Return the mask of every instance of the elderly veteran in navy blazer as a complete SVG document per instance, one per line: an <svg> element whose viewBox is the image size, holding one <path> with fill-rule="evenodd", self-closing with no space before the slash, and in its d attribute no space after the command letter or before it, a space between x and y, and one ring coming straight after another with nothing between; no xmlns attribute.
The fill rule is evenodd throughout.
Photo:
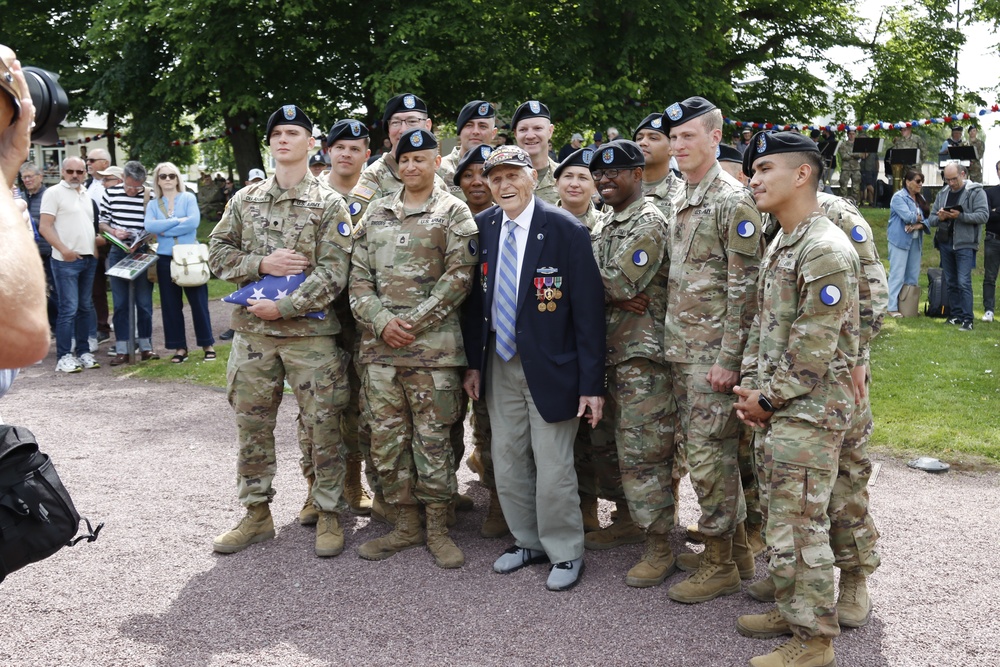
<svg viewBox="0 0 1000 667"><path fill-rule="evenodd" d="M603 412L605 323L603 286L586 229L573 217L533 195L538 176L526 151L514 145L497 148L484 163L484 172L497 205L475 216L480 230L481 260L476 282L463 314L463 331L469 363L464 386L474 399L484 392L492 424L492 450L498 496L516 543L495 562L494 571L506 574L531 564L553 562L546 585L551 590L565 590L576 584L583 568L583 527L572 448L581 415L596 426Z"/></svg>

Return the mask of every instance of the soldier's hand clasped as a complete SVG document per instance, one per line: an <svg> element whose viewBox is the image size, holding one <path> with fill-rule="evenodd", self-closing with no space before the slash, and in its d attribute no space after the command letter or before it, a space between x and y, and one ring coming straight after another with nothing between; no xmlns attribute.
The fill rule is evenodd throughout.
<svg viewBox="0 0 1000 667"><path fill-rule="evenodd" d="M279 248L263 259L260 266L260 273L278 276L283 276L296 275L301 273L309 267L310 263L307 257L300 253L284 248Z"/></svg>

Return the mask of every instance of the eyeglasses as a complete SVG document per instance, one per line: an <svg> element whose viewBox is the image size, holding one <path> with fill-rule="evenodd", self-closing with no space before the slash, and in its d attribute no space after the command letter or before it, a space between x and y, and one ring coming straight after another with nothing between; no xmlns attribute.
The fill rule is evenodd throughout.
<svg viewBox="0 0 1000 667"><path fill-rule="evenodd" d="M609 169L605 170L596 170L591 172L593 178L595 182L600 181L603 177L607 177L610 180L616 179L623 170L619 169Z"/></svg>
<svg viewBox="0 0 1000 667"><path fill-rule="evenodd" d="M80 170L66 169L63 171L67 174L72 174L81 175L87 172L84 171L86 170Z"/></svg>
<svg viewBox="0 0 1000 667"><path fill-rule="evenodd" d="M170 173L162 173L158 175L158 179L161 180L172 180L176 179L176 174Z"/></svg>
<svg viewBox="0 0 1000 667"><path fill-rule="evenodd" d="M405 125L410 128L414 128L417 127L424 122L427 118L412 118L408 119L395 119L389 121L389 127L392 129L397 129Z"/></svg>
<svg viewBox="0 0 1000 667"><path fill-rule="evenodd" d="M108 161L102 158L87 158L86 161L88 163L92 163L100 161Z"/></svg>
<svg viewBox="0 0 1000 667"><path fill-rule="evenodd" d="M923 184L924 180L922 179L914 179L914 182L918 184Z"/></svg>

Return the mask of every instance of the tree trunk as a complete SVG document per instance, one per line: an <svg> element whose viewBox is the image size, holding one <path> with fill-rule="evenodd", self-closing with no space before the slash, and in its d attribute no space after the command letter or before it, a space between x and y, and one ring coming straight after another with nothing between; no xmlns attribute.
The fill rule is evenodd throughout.
<svg viewBox="0 0 1000 667"><path fill-rule="evenodd" d="M110 165L117 165L116 154L116 139L115 135L117 123L114 112L108 111L106 118L107 148L110 158Z"/></svg>
<svg viewBox="0 0 1000 667"><path fill-rule="evenodd" d="M247 112L238 112L237 114L224 116L226 127L232 129L232 133L228 137L231 144L241 184L249 179L249 170L256 168L264 169L259 145L259 141L256 130L256 125L251 123Z"/></svg>

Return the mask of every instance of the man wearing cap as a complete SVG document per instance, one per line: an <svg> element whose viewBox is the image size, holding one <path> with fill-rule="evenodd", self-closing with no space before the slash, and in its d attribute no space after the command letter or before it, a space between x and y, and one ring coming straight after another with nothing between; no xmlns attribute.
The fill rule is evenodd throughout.
<svg viewBox="0 0 1000 667"><path fill-rule="evenodd" d="M860 204L861 198L861 154L854 152L854 144L857 132L853 129L847 129L847 140L840 142L837 148L837 153L840 159L840 167L839 188L840 196L848 198L856 204Z"/></svg>
<svg viewBox="0 0 1000 667"><path fill-rule="evenodd" d="M573 133L571 140L560 149L557 158L560 163L564 162L569 155L582 148L583 136L579 133Z"/></svg>
<svg viewBox="0 0 1000 667"><path fill-rule="evenodd" d="M748 126L744 126L741 131L741 135L735 146L735 147L739 152L741 156L745 153L750 144L750 140L753 133L751 128Z"/></svg>
<svg viewBox="0 0 1000 667"><path fill-rule="evenodd" d="M391 147L390 151L379 156L378 159L364 169L357 184L352 190L348 199L350 206L352 219L356 225L369 204L377 199L395 194L404 186L398 174L398 167L395 157L395 149L402 134L413 129L422 129L429 132L432 125L426 105L422 99L411 93L407 93L391 98L386 105L382 121L387 130ZM442 178L437 178L434 184L444 189L448 189Z"/></svg>
<svg viewBox="0 0 1000 667"><path fill-rule="evenodd" d="M837 478L838 454L856 401L852 372L857 363L859 340L858 280L861 266L851 242L819 209L816 194L824 163L814 144L797 132L755 135L744 162L758 206L780 221L781 231L765 255L758 297L759 309L746 349L736 407L740 419L757 429L762 493L767 509L767 541L773 552L768 566L775 583L776 608L765 614L740 616L737 630L745 636L766 638L792 633L793 638L770 654L750 660L755 667L835 664L832 641L840 632L834 600L833 552L829 535L831 495Z"/></svg>
<svg viewBox="0 0 1000 667"><path fill-rule="evenodd" d="M265 136L276 163L274 176L241 189L228 203L222 218L211 234L209 267L221 278L245 286L266 276L308 275L299 287L280 300L256 299L246 308L234 308L231 327L236 330L228 367L228 397L236 416L239 445L237 464L238 495L247 512L236 528L215 538L212 548L219 553L234 553L275 536L269 505L275 493L272 484L276 469L274 427L286 377L299 406L297 423L303 473L311 483L311 492L318 515L315 544L316 556L335 556L343 551L344 538L338 515L344 507L344 450L338 422L349 398L346 370L347 358L334 339L341 327L330 305L347 284L352 246L352 229L345 199L310 174L307 161L315 143L310 118L296 105L284 105L268 119Z"/></svg>
<svg viewBox="0 0 1000 667"><path fill-rule="evenodd" d="M483 100L473 100L465 105L459 113L456 125L459 136L459 143L448 156L443 156L438 174L449 187L449 191L458 198L464 200L464 196L460 187L452 185L460 159L468 153L472 148L482 145L491 146L497 132L495 120L496 112L492 104Z"/></svg>
<svg viewBox="0 0 1000 667"><path fill-rule="evenodd" d="M971 160L968 171L970 180L973 182L982 184L983 180L983 174L981 161L985 153L985 144L983 140L979 138L979 128L975 126L970 126L967 128L968 136L968 145L973 147L976 152L977 159Z"/></svg>
<svg viewBox="0 0 1000 667"><path fill-rule="evenodd" d="M675 215L673 200L681 194L684 188L684 183L670 168L671 151L667 129L661 113L653 113L643 119L633 134L633 140L642 150L645 163L643 174L643 194L652 201L668 220Z"/></svg>
<svg viewBox="0 0 1000 667"><path fill-rule="evenodd" d="M388 535L362 544L357 553L366 560L384 560L397 552L426 543L419 522L418 503L426 505L427 545L439 568L458 568L464 563L464 555L447 534L448 506L457 490L456 465L448 432L460 414L461 388L460 369L467 365L461 334L459 308L472 287L473 269L478 257L477 229L467 206L434 183L440 159L436 137L420 127L401 134L395 146L394 159L404 186L394 195L377 200L367 209L357 229L350 288L351 306L362 332L360 359L366 370L363 386L365 415L372 426L371 449L380 477L386 502L396 509L395 527Z"/></svg>
<svg viewBox="0 0 1000 667"><path fill-rule="evenodd" d="M590 162L589 169L604 200L614 211L594 238L593 245L604 286L607 333L607 414L614 425L614 438L627 507L619 507L619 523L625 511L645 534L646 549L641 561L628 572L626 582L629 586L646 587L659 585L675 570L674 558L667 537L674 524L674 502L671 479L673 465L675 402L663 353L669 262L667 251L670 224L661 212L642 195L643 152L635 142L624 140L605 143ZM650 300L641 313L620 306L642 293Z"/></svg>
<svg viewBox="0 0 1000 667"><path fill-rule="evenodd" d="M964 129L961 125L953 125L951 128L951 135L942 144L939 154L939 160L951 160L949 149L953 147L959 147L968 145L962 138Z"/></svg>
<svg viewBox="0 0 1000 667"><path fill-rule="evenodd" d="M740 591L740 576L733 558L733 541L746 542L746 513L737 460L740 427L733 406L732 387L738 383L743 350L756 307L756 281L762 249L760 216L748 191L720 168L715 155L722 136L722 111L702 97L692 97L666 108L662 121L668 125L671 148L685 179L685 189L676 200L676 223L671 225L669 298L665 326L665 357L670 363L690 477L701 508L699 527L706 545L697 571L684 581L670 588L667 595L676 601L692 604Z"/></svg>
<svg viewBox="0 0 1000 667"><path fill-rule="evenodd" d="M309 169L314 177L319 178L326 168L326 163L322 154L317 153L311 156L308 163Z"/></svg>
<svg viewBox="0 0 1000 667"><path fill-rule="evenodd" d="M515 135L516 144L530 156L537 175L536 195L547 203L555 205L558 201L554 173L557 164L549 155L551 139L554 130L548 106L536 100L529 100L518 107L512 116L511 127Z"/></svg>
<svg viewBox="0 0 1000 667"><path fill-rule="evenodd" d="M592 427L601 420L604 401L604 343L603 288L586 229L569 214L545 202L536 194L537 174L530 154L518 146L496 148L483 166L497 206L477 215L482 249L475 287L464 310L462 331L469 357L464 389L475 400L484 394L491 414L492 450L498 495L515 542L494 564L495 572L506 574L536 563L554 562L546 584L550 590L565 590L577 584L583 565L584 537L572 448L581 416L588 415Z"/></svg>

